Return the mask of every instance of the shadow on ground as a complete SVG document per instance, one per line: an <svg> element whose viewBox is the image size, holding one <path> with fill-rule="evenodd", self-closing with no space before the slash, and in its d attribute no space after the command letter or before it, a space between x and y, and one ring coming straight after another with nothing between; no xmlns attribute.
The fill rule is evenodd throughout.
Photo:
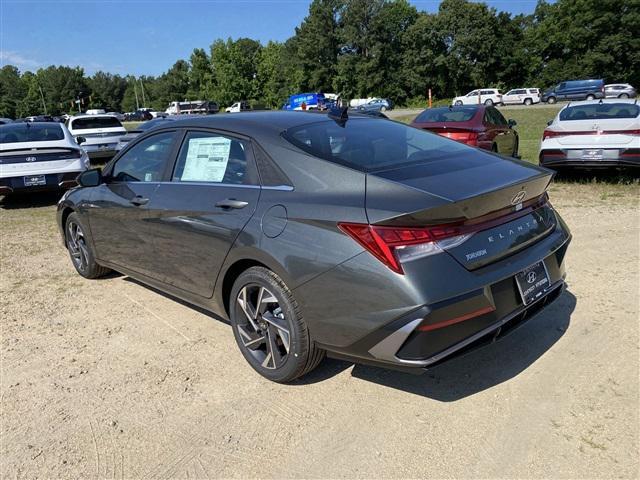
<svg viewBox="0 0 640 480"><path fill-rule="evenodd" d="M13 194L4 197L0 199L0 208L7 209L19 209L36 208L56 205L58 201L62 196L62 192L56 192L38 192Z"/></svg>
<svg viewBox="0 0 640 480"><path fill-rule="evenodd" d="M577 298L566 290L554 303L508 335L494 343L434 367L421 375L417 375L330 359L325 360L317 369L294 384L303 385L325 380L353 366L352 377L444 402L454 401L470 396L504 382L516 376L533 364L558 341L569 327L571 315L575 308Z"/></svg>

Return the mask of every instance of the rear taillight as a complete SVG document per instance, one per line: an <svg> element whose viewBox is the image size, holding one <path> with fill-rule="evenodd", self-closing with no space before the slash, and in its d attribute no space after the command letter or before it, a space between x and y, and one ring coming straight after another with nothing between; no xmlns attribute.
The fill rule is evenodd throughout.
<svg viewBox="0 0 640 480"><path fill-rule="evenodd" d="M461 243L471 236L460 233L461 225L447 225L424 228L404 227L391 227L352 223L338 223L340 229L359 243L368 251L399 275L404 273L400 261L408 261L442 252L444 246L449 247Z"/></svg>
<svg viewBox="0 0 640 480"><path fill-rule="evenodd" d="M352 238L387 266L397 273L404 274L401 263L440 253L462 244L475 233L510 221L548 204L548 197L546 193L538 197L527 201L521 204L500 210L475 218L453 223L423 227L395 227L356 223L338 222L339 229Z"/></svg>
<svg viewBox="0 0 640 480"><path fill-rule="evenodd" d="M472 146L477 146L478 142L478 133L474 131L470 131L466 132L437 132L442 136L444 136L453 140Z"/></svg>
<svg viewBox="0 0 640 480"><path fill-rule="evenodd" d="M553 138L563 136L565 135L565 132L560 132L547 129L545 129L543 133L543 137L542 139L543 141L549 138Z"/></svg>

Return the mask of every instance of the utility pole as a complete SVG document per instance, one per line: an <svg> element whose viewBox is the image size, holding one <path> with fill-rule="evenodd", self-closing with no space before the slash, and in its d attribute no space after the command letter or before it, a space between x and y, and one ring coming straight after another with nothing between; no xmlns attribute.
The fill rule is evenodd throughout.
<svg viewBox="0 0 640 480"><path fill-rule="evenodd" d="M136 110L139 110L139 103L137 91L135 80L134 81L134 91L136 102Z"/></svg>
<svg viewBox="0 0 640 480"><path fill-rule="evenodd" d="M143 84L141 79L138 81L140 81L142 96L143 105L145 108L147 104L146 102L144 90Z"/></svg>
<svg viewBox="0 0 640 480"><path fill-rule="evenodd" d="M45 115L47 114L47 110L45 101L43 93L40 85L38 84L39 91L41 96L42 103Z"/></svg>

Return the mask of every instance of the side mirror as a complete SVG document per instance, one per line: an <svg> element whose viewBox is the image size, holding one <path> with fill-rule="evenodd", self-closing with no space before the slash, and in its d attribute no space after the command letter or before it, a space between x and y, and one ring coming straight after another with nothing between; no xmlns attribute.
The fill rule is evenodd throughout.
<svg viewBox="0 0 640 480"><path fill-rule="evenodd" d="M517 124L517 122L515 120L511 119L509 119L508 122L509 127L512 128L516 126Z"/></svg>
<svg viewBox="0 0 640 480"><path fill-rule="evenodd" d="M81 136L77 136L76 139L76 143L79 145L86 142L87 141L85 137Z"/></svg>
<svg viewBox="0 0 640 480"><path fill-rule="evenodd" d="M80 186L85 187L94 187L99 185L102 183L103 179L100 168L93 169L87 170L78 175L77 182Z"/></svg>
<svg viewBox="0 0 640 480"><path fill-rule="evenodd" d="M550 126L553 122L553 120L549 120L546 124L548 126Z"/></svg>

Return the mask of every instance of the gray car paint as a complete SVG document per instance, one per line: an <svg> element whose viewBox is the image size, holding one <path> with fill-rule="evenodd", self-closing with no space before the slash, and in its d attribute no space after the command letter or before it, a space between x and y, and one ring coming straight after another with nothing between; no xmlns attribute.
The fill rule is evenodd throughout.
<svg viewBox="0 0 640 480"><path fill-rule="evenodd" d="M225 117L192 118L173 122L171 127L154 128L153 132L176 130L179 138L187 129L209 129L241 135L260 145L291 181L283 185L243 187L212 185L174 186L167 176L162 182L126 185L104 184L97 187L75 189L62 199L57 209L60 226L70 211L78 211L91 224L91 239L99 262L194 304L226 317L228 296L233 279L248 261L263 264L278 274L293 291L305 314L313 339L327 349L349 354L349 346L407 315L427 308L432 303L464 293L484 289L487 285L506 278L560 249L571 237L559 217L554 231L523 251L471 273L446 252L406 263L404 276L393 272L338 229L337 221L360 223L390 221L400 215L429 217L428 212L438 212L438 217L455 218L476 216L506 205L513 194L527 187L527 199L542 193L552 178L548 170L506 159L502 169L495 167L486 178L481 169L446 179L455 189L438 179L412 177L410 184L403 179L365 173L310 156L281 138L281 132L290 126L326 120L323 115L301 112L254 112ZM215 210L216 200L232 195L251 204L229 223L229 215ZM279 235L265 235L265 222L275 205L286 209L285 229L279 215ZM121 226L96 224L95 217L110 209ZM126 203L137 194L149 195L151 206L134 207ZM105 167L106 175L120 156L150 133L137 138ZM555 265L553 282L563 281L564 267ZM492 155L469 148L468 155ZM114 189L122 190L114 200Z"/></svg>

